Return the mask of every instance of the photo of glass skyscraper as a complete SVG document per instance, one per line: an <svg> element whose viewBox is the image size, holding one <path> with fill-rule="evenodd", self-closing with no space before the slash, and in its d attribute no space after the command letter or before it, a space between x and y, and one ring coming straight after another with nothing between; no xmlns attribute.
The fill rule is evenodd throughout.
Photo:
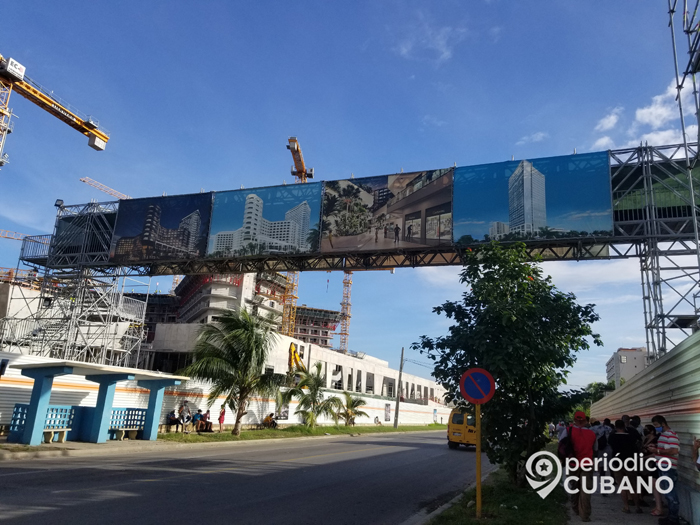
<svg viewBox="0 0 700 525"><path fill-rule="evenodd" d="M510 177L508 183L509 207L509 232L523 234L536 232L547 226L546 215L546 205L545 176L533 166L531 162L523 159Z"/></svg>

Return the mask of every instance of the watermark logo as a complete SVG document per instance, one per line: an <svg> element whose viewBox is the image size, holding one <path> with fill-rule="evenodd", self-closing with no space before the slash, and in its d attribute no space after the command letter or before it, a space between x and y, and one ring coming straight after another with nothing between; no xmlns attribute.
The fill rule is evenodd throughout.
<svg viewBox="0 0 700 525"><path fill-rule="evenodd" d="M530 456L525 466L526 472L526 478L531 487L536 490L539 496L544 499L553 491L561 479L562 475L561 463L555 454L545 451L540 451Z"/></svg>
<svg viewBox="0 0 700 525"><path fill-rule="evenodd" d="M643 491L650 492L654 489L661 494L666 494L673 490L674 482L667 474L672 467L671 459L664 458L645 457L640 453L625 459L614 456L610 457L606 454L602 457L594 458L566 458L563 467L557 456L547 451L540 451L530 456L525 465L527 481L543 500L556 488L560 480L564 477L564 489L569 494L576 494L580 492L591 494L598 492L602 494L620 494L623 490L639 494ZM651 475L651 471L656 471L658 476ZM615 477L604 473L620 474Z"/></svg>

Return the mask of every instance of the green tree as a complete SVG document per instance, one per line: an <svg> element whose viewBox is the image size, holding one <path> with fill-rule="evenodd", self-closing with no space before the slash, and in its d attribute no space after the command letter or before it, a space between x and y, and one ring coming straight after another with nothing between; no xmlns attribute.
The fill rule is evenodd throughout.
<svg viewBox="0 0 700 525"><path fill-rule="evenodd" d="M557 290L549 277L544 277L541 268L532 262L523 243L517 243L507 248L493 242L478 249L464 251L464 266L460 281L468 287L458 302L448 301L433 310L455 321L447 335L435 338L424 336L413 347L427 353L435 362L434 376L447 390L447 401L460 401L459 378L464 371L472 367L483 367L495 377L496 393L483 408L483 432L485 449L490 460L504 465L514 481L524 482L523 466L527 457L543 448L547 440L543 430L547 423L568 412L582 397L581 392L563 393L558 390L566 383L567 371L576 361L576 352L589 348L589 336L597 346L602 344L598 335L592 332L591 324L599 319L592 305L579 306L574 295Z"/></svg>
<svg viewBox="0 0 700 525"><path fill-rule="evenodd" d="M265 363L277 336L272 330L272 318L264 319L254 317L244 310L228 311L220 315L217 322L203 325L200 329L194 350L194 362L181 372L185 375L212 382L212 388L208 398L208 406L212 406L220 396L225 396L224 402L235 415L234 435L240 435L242 419L246 412L246 407L251 396L274 396L284 381L284 374L263 374Z"/></svg>
<svg viewBox="0 0 700 525"><path fill-rule="evenodd" d="M298 380L296 385L281 393L280 398L281 404L289 404L293 398L298 398L298 406L295 413L301 415L306 426L313 429L317 424L319 417L324 416L335 418L341 403L338 397L334 396L324 399L325 377L322 372L322 366L321 362L317 362L308 370L296 369Z"/></svg>
<svg viewBox="0 0 700 525"><path fill-rule="evenodd" d="M341 404L338 411L338 417L343 420L346 426L354 425L356 417L370 417L366 412L360 410L360 408L366 405L364 398L353 396L350 392L344 391L344 399L341 400Z"/></svg>

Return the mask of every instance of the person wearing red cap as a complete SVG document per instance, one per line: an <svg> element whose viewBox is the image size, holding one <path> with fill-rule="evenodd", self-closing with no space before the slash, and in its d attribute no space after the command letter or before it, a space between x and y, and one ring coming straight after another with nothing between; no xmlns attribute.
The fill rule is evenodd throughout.
<svg viewBox="0 0 700 525"><path fill-rule="evenodd" d="M574 454L579 463L584 459L589 459L592 463L597 447L597 440L596 435L593 431L586 427L587 423L586 414L582 411L576 411L574 415L574 424L570 427L571 431L570 441L572 445ZM591 513L591 494L584 492L583 487L584 482L589 491L592 487L592 468L589 468L585 471L579 467L570 474L577 477L577 481L569 486L573 489L578 489L575 494L571 495L572 510L576 514L578 514L583 522L589 522Z"/></svg>

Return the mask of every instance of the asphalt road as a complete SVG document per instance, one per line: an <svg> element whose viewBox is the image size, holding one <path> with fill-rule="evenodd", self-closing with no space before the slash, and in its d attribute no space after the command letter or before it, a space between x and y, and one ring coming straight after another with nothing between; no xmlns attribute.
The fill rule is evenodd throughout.
<svg viewBox="0 0 700 525"><path fill-rule="evenodd" d="M0 463L0 522L35 524L220 524L333 524L401 524L423 509L432 510L475 481L475 452L471 449L448 450L444 431L418 433L373 435L316 440L282 440L243 443L224 447L183 447L166 454L149 452L126 456L76 457Z"/></svg>

